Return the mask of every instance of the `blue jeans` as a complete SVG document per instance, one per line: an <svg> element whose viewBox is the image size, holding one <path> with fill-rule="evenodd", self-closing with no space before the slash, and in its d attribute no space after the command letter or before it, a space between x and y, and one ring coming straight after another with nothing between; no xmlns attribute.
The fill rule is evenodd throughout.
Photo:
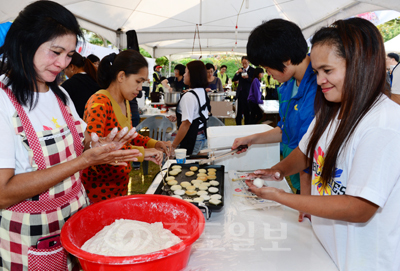
<svg viewBox="0 0 400 271"><path fill-rule="evenodd" d="M204 133L203 134L197 135L196 142L193 150L192 155L196 155L198 154L200 150L207 148L207 139Z"/></svg>

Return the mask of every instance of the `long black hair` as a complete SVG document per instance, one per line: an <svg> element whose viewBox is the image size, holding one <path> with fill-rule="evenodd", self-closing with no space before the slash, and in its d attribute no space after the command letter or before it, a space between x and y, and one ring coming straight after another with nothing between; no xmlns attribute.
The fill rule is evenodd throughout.
<svg viewBox="0 0 400 271"><path fill-rule="evenodd" d="M111 83L117 79L117 76L120 71L124 71L127 76L131 74L138 74L140 69L144 68L148 68L148 64L145 58L138 52L132 49L128 49L117 54L113 53L103 58L100 63L98 68L97 75L97 81L99 85L102 89L107 89Z"/></svg>
<svg viewBox="0 0 400 271"><path fill-rule="evenodd" d="M207 80L207 74L206 69L207 65L204 65L203 61L195 60L190 62L186 65L186 66L189 71L190 76L190 88L206 88L209 84ZM214 68L211 63L212 68Z"/></svg>
<svg viewBox="0 0 400 271"><path fill-rule="evenodd" d="M0 52L3 56L0 66L0 71L8 76L7 87L11 87L13 93L20 104L33 109L37 103L38 94L34 102L34 93L37 89L37 75L34 66L33 60L36 52L40 45L55 38L68 34L72 34L78 37L83 37L77 21L73 14L61 5L55 2L49 1L37 1L25 7L19 14L11 26L5 38L4 45L0 48ZM57 85L57 78L52 82L45 82L59 98L66 104L66 96Z"/></svg>
<svg viewBox="0 0 400 271"><path fill-rule="evenodd" d="M255 79L259 80L259 74L264 73L264 69L259 67L258 67L254 70L253 75L252 81L256 80Z"/></svg>
<svg viewBox="0 0 400 271"><path fill-rule="evenodd" d="M334 103L326 100L319 85L314 104L316 115L316 122L309 141L307 149L310 165L312 165L315 149L319 140L329 125L338 115L341 119L334 136L325 154L325 158L321 175L321 181L324 187L330 182L335 170L337 158L360 122L367 113L376 103L379 97L383 94L388 94L388 89L386 88L385 55L385 51L382 37L379 31L373 24L366 20L359 18L353 18L346 20L340 20L335 22L332 26L323 28L316 33L311 42L313 47L325 45L330 46L335 52L337 57L342 58L346 61L346 69L342 94L341 103Z"/></svg>

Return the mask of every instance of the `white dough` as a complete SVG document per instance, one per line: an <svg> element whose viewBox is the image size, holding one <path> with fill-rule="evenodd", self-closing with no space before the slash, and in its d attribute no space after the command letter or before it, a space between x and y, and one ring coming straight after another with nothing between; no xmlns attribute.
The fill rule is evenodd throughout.
<svg viewBox="0 0 400 271"><path fill-rule="evenodd" d="M190 182L194 185L196 183L200 184L204 182L201 180L193 180Z"/></svg>
<svg viewBox="0 0 400 271"><path fill-rule="evenodd" d="M191 191L193 191L197 189L195 188L197 187L190 185L186 187L185 186L186 190Z"/></svg>
<svg viewBox="0 0 400 271"><path fill-rule="evenodd" d="M199 191L198 190L197 195L201 196L206 195L209 193L206 191Z"/></svg>
<svg viewBox="0 0 400 271"><path fill-rule="evenodd" d="M177 184L178 182L175 180L169 180L168 183L168 185L172 186Z"/></svg>
<svg viewBox="0 0 400 271"><path fill-rule="evenodd" d="M210 183L209 181L210 185L214 186L218 186L219 184L219 182L217 181L210 181Z"/></svg>
<svg viewBox="0 0 400 271"><path fill-rule="evenodd" d="M212 187L208 188L208 191L211 193L216 193L220 190L219 189L215 187Z"/></svg>
<svg viewBox="0 0 400 271"><path fill-rule="evenodd" d="M81 249L94 254L110 256L130 256L144 254L153 252L168 248L182 241L181 239L168 230L163 228L163 224L160 222L153 223L151 224L144 222L132 220L120 219L110 225L105 227L89 240L85 242Z"/></svg>
<svg viewBox="0 0 400 271"><path fill-rule="evenodd" d="M257 179L254 179L253 183L256 187L260 188L264 186L264 180L260 178L255 178Z"/></svg>
<svg viewBox="0 0 400 271"><path fill-rule="evenodd" d="M185 188L186 187L190 186L191 184L189 182L185 181L179 184L181 185L181 186Z"/></svg>
<svg viewBox="0 0 400 271"><path fill-rule="evenodd" d="M206 195L201 195L200 197L202 198L206 201L210 200L210 196Z"/></svg>
<svg viewBox="0 0 400 271"><path fill-rule="evenodd" d="M208 188L208 186L203 184L202 183L199 187L199 190L207 190Z"/></svg>
<svg viewBox="0 0 400 271"><path fill-rule="evenodd" d="M172 191L174 191L182 189L182 187L181 186L176 184L177 185L172 185L171 188Z"/></svg>
<svg viewBox="0 0 400 271"><path fill-rule="evenodd" d="M214 205L217 205L221 203L223 201L216 199L212 199L208 202Z"/></svg>
<svg viewBox="0 0 400 271"><path fill-rule="evenodd" d="M185 191L181 189L174 191L175 196L176 195L180 195L181 196L185 194Z"/></svg>
<svg viewBox="0 0 400 271"><path fill-rule="evenodd" d="M210 198L213 199L218 199L218 200L222 198L222 196L218 194L213 194L215 195L211 195Z"/></svg>
<svg viewBox="0 0 400 271"><path fill-rule="evenodd" d="M192 200L195 202L199 202L197 203L202 202L204 201L204 198L200 197L195 198Z"/></svg>

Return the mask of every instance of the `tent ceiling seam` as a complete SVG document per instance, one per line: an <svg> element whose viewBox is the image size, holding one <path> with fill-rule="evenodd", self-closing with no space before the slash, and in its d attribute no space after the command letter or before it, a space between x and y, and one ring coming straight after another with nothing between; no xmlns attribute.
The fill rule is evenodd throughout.
<svg viewBox="0 0 400 271"><path fill-rule="evenodd" d="M319 24L320 23L340 13L344 11L360 4L361 3L357 1L343 7L339 9L334 12L331 13L315 22L306 26L306 27L301 28L302 31L304 31L311 27L312 27Z"/></svg>
<svg viewBox="0 0 400 271"><path fill-rule="evenodd" d="M130 14L122 25L126 25L130 18L133 14L137 8L142 2L142 0L139 0L141 1L137 4L139 5L136 5L135 9L132 10L131 14Z"/></svg>
<svg viewBox="0 0 400 271"><path fill-rule="evenodd" d="M263 9L268 9L276 6L274 5L271 5L260 8L255 9L257 10L246 11L248 12L242 12L240 15L252 13L257 12ZM203 25L210 23L211 23L223 20L237 17L238 14L234 14L236 15L232 15L222 18L203 23ZM280 3L282 4L284 4L295 1L293 0L289 0L284 2Z"/></svg>

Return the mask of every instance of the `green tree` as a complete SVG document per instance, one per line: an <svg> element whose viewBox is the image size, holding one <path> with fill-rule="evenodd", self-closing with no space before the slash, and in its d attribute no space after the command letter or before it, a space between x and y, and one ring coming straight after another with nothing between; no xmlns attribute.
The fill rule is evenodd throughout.
<svg viewBox="0 0 400 271"><path fill-rule="evenodd" d="M151 56L146 50L141 47L139 47L140 54L144 56L145 57L151 58Z"/></svg>
<svg viewBox="0 0 400 271"><path fill-rule="evenodd" d="M400 34L400 17L399 17L377 26L383 37L384 42L385 42L395 37Z"/></svg>

